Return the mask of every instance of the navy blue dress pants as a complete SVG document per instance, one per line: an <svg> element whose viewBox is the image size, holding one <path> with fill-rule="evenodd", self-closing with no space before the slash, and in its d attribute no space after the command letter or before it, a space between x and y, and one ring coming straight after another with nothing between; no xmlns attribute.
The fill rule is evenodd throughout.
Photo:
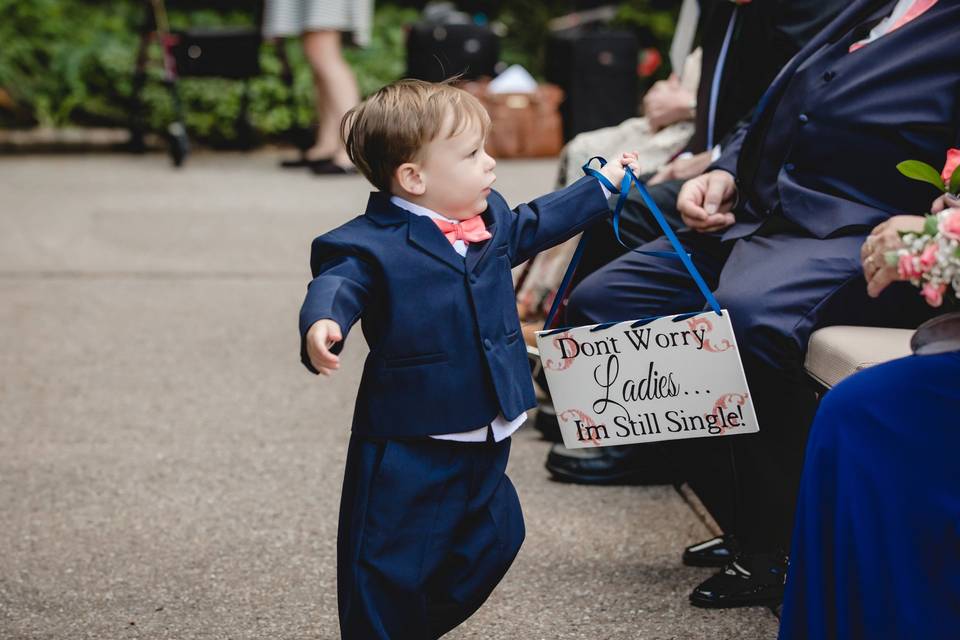
<svg viewBox="0 0 960 640"><path fill-rule="evenodd" d="M479 608L505 574L519 550L525 534L519 499L505 471L511 442L463 443L430 439L400 440L370 439L353 434L349 445L342 497L338 537L338 595L341 632L345 640L392 640L437 638L467 619Z"/></svg>
<svg viewBox="0 0 960 640"><path fill-rule="evenodd" d="M831 324L849 324L914 327L933 314L912 287L904 283L892 284L879 299L869 299L859 262L859 249L868 231L824 239L815 238L780 217L765 232L740 240L721 242L718 236L682 230L677 234L722 307L729 310L759 422L760 433L731 437L733 468L733 500L736 505L733 529L746 552L764 552L788 549L794 508L807 433L816 407L816 396L802 368L808 338L814 329ZM628 252L586 277L573 291L568 301L566 325L577 325L620 321L706 309L703 297L680 261ZM642 246L645 250L671 251L670 243L663 237Z"/></svg>

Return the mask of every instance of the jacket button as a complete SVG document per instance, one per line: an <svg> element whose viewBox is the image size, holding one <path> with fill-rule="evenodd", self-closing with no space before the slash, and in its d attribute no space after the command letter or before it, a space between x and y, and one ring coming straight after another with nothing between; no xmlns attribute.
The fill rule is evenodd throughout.
<svg viewBox="0 0 960 640"><path fill-rule="evenodd" d="M491 340L487 338L483 340L483 344L485 348L485 349L490 350L493 348L493 344Z"/></svg>
<svg viewBox="0 0 960 640"><path fill-rule="evenodd" d="M805 114L799 114L798 119L801 124L805 124L809 121L809 117Z"/></svg>
<svg viewBox="0 0 960 640"><path fill-rule="evenodd" d="M832 81L836 76L837 75L835 71L830 70L825 72L824 71L823 77L822 75L824 81L827 82Z"/></svg>

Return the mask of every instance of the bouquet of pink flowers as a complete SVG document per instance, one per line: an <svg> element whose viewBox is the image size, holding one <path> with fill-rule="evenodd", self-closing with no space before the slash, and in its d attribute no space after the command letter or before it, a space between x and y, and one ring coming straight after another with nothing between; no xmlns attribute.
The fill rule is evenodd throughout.
<svg viewBox="0 0 960 640"><path fill-rule="evenodd" d="M951 289L954 297L960 297L960 198L956 197L960 189L960 149L952 149L948 151L946 164L940 174L930 165L917 161L907 161L899 164L898 169L907 177L931 183L946 194L945 201L947 207L938 213L927 215L921 232L901 232L902 248L887 253L886 257L889 264L897 267L900 277L921 288L921 292L928 304L934 307L940 306L947 291Z"/></svg>

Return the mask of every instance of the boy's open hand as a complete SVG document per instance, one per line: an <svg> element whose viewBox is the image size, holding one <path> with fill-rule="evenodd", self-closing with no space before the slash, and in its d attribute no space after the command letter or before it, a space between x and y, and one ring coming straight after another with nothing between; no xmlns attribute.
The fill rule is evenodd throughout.
<svg viewBox="0 0 960 640"><path fill-rule="evenodd" d="M624 152L615 160L609 161L600 171L615 187L619 188L625 174L625 167L629 166L635 175L639 174L640 168L638 162L638 152Z"/></svg>
<svg viewBox="0 0 960 640"><path fill-rule="evenodd" d="M313 324L308 331L306 337L307 354L312 365L321 374L328 376L335 370L339 368L339 357L329 351L330 347L342 340L341 329L337 323L329 319L321 319Z"/></svg>

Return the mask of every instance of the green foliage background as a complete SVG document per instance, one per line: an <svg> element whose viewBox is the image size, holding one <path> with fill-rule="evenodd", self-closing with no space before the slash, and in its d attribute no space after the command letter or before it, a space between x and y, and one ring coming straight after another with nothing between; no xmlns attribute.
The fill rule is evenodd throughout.
<svg viewBox="0 0 960 640"><path fill-rule="evenodd" d="M0 104L0 127L59 126L126 126L140 26L144 16L144 3L133 0L0 0L0 87L12 98L13 106ZM261 137L276 138L293 129L309 127L314 118L312 78L297 40L284 43L295 74L291 88L281 77L281 65L273 44L265 44L261 50L262 75L250 81L250 121ZM228 145L237 138L237 120L241 109L242 81L210 78L182 78L178 84L191 137L213 145ZM403 75L405 66L403 25L416 21L418 10L378 1L371 45L364 49L348 49L345 54L356 73L363 95ZM565 13L571 4L565 0L510 0L499 17L509 29L502 46L504 62L522 64L538 75L542 68L547 19ZM677 3L654 0L631 0L621 4L617 21L637 29L643 45L667 49L673 28ZM150 47L149 80L143 92L146 122L149 129L162 132L173 116L173 104L161 80L160 47ZM252 0L238 0L226 11L170 9L171 28L225 25L251 25L254 20Z"/></svg>

